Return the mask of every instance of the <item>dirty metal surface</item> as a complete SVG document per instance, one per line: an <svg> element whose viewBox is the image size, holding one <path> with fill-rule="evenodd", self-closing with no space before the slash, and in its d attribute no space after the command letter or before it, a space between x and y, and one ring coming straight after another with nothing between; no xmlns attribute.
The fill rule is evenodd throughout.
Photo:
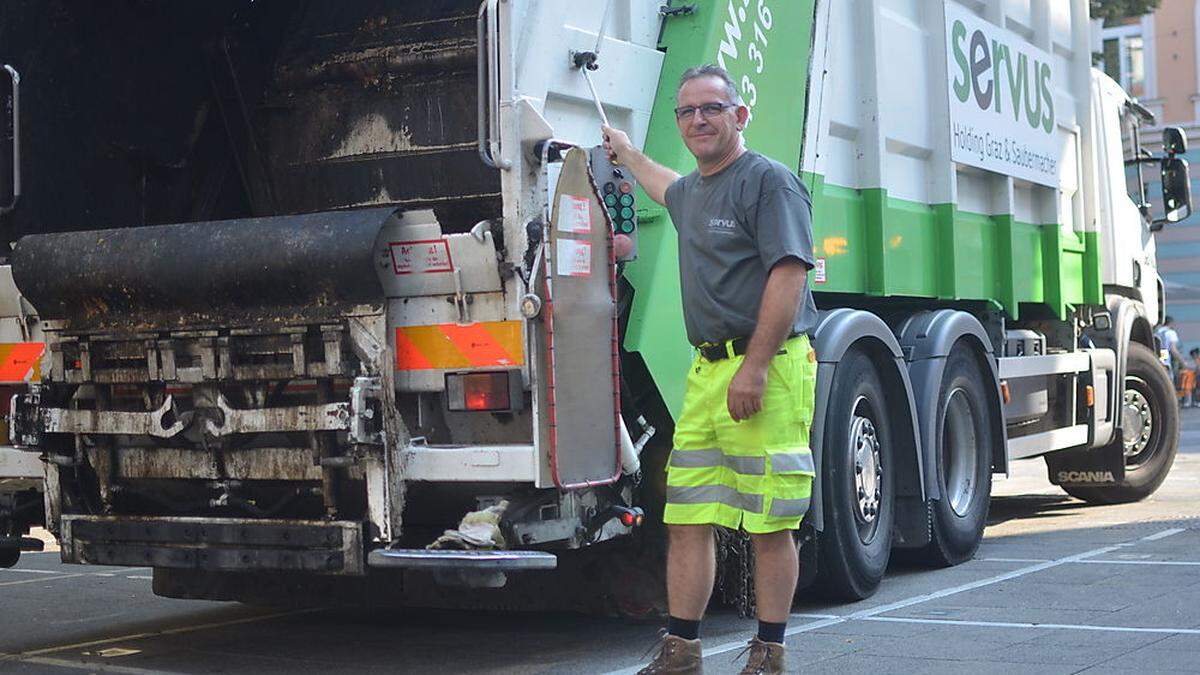
<svg viewBox="0 0 1200 675"><path fill-rule="evenodd" d="M134 329L138 326L169 328L217 322L227 325L260 316L322 316L353 305L382 303L382 290L373 265L374 243L381 226L394 212L393 207L354 211L25 236L18 242L12 255L13 273L18 287L45 319L69 320L71 327Z"/></svg>

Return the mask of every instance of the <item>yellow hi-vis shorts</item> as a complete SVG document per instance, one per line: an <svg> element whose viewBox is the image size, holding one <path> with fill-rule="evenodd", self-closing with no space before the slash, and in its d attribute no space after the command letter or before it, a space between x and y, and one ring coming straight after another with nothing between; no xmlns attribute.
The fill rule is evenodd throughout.
<svg viewBox="0 0 1200 675"><path fill-rule="evenodd" d="M718 525L757 534L798 528L808 508L815 471L808 438L814 412L814 394L817 366L815 355L806 335L789 339L770 364L761 410L746 421L734 422L727 408L727 390L744 359L741 355L713 362L697 355L688 374L683 409L674 432L674 446L667 468L667 487L664 523L678 525Z"/></svg>

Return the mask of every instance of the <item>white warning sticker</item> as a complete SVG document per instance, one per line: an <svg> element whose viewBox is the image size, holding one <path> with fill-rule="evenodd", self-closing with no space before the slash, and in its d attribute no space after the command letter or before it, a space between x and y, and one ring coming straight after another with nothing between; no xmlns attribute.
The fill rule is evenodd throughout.
<svg viewBox="0 0 1200 675"><path fill-rule="evenodd" d="M591 227L590 202L588 198L565 194L560 196L557 218L557 230L564 232L585 234L590 233Z"/></svg>
<svg viewBox="0 0 1200 675"><path fill-rule="evenodd" d="M813 271L813 284L824 284L827 282L826 267L826 259L822 257L816 259Z"/></svg>
<svg viewBox="0 0 1200 675"><path fill-rule="evenodd" d="M389 243L394 273L399 275L450 272L454 269L447 242L441 238L434 240L425 240L394 242Z"/></svg>
<svg viewBox="0 0 1200 675"><path fill-rule="evenodd" d="M591 259L592 247L590 241L557 238L556 257L557 275L564 276L585 277L591 275Z"/></svg>

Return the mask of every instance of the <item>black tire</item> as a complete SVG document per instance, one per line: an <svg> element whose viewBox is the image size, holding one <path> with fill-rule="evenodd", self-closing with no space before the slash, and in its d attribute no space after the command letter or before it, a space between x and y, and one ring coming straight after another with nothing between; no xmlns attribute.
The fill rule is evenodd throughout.
<svg viewBox="0 0 1200 675"><path fill-rule="evenodd" d="M884 575L890 557L894 516L892 480L892 436L882 381L869 355L852 348L838 363L825 414L821 475L825 530L819 535L817 579L812 590L830 598L843 601L855 601L869 597L876 591ZM864 481L878 488L876 498L859 499L858 488ZM872 462L877 468L874 482L868 479ZM865 463L863 479L855 469Z"/></svg>
<svg viewBox="0 0 1200 675"><path fill-rule="evenodd" d="M935 463L941 499L929 501L931 540L918 556L927 564L944 567L956 565L972 558L981 542L989 510L995 439L987 379L978 361L966 345L960 342L951 352L947 360L940 387L936 423Z"/></svg>
<svg viewBox="0 0 1200 675"><path fill-rule="evenodd" d="M1120 411L1128 405L1136 406L1143 401L1148 404L1149 420L1149 433L1143 444L1140 439L1142 429L1122 429L1123 438L1113 441L1126 445L1125 479L1121 482L1110 486L1063 486L1064 490L1072 496L1094 504L1116 504L1140 501L1154 493L1167 477L1177 453L1179 437L1179 416L1174 387L1167 373L1150 349L1139 343L1129 343L1125 384Z"/></svg>
<svg viewBox="0 0 1200 675"><path fill-rule="evenodd" d="M19 560L21 553L20 549L12 548L4 548L0 550L0 569L10 568L16 565Z"/></svg>

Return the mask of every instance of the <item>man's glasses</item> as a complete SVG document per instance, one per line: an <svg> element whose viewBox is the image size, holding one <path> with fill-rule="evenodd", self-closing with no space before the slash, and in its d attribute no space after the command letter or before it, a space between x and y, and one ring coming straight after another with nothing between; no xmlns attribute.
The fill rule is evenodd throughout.
<svg viewBox="0 0 1200 675"><path fill-rule="evenodd" d="M678 121L684 121L692 119L698 110L703 119L711 119L716 117L729 108L738 107L734 104L718 102L704 104L699 106L687 106L679 107L674 110L676 117Z"/></svg>

